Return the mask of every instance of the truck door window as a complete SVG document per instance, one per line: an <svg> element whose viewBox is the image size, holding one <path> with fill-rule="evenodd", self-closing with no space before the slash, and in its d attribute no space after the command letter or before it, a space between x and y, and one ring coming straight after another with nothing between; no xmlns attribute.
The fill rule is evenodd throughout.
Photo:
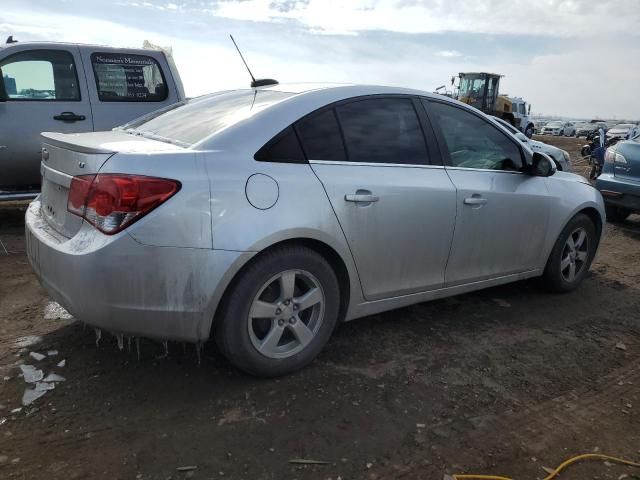
<svg viewBox="0 0 640 480"><path fill-rule="evenodd" d="M91 55L91 60L96 82L99 100L105 102L160 102L165 100L168 95L166 82L162 71L157 61L150 56L121 53L104 53L96 52Z"/></svg>
<svg viewBox="0 0 640 480"><path fill-rule="evenodd" d="M17 53L6 58L0 62L7 96L9 101L81 101L75 64L71 53L61 50L32 50Z"/></svg>

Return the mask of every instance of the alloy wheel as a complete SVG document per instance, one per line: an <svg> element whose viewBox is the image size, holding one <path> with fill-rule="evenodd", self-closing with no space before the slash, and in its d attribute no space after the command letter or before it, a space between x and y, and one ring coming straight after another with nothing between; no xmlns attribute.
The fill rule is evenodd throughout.
<svg viewBox="0 0 640 480"><path fill-rule="evenodd" d="M324 318L325 302L325 294L319 281L309 272L302 270L286 270L272 277L261 287L252 302L247 320L250 340L254 348L261 354L269 358L286 358L294 355L309 345L319 330Z"/></svg>
<svg viewBox="0 0 640 480"><path fill-rule="evenodd" d="M560 270L565 281L572 282L581 274L587 263L589 248L589 241L587 233L583 227L579 227L572 232L568 237L562 252Z"/></svg>

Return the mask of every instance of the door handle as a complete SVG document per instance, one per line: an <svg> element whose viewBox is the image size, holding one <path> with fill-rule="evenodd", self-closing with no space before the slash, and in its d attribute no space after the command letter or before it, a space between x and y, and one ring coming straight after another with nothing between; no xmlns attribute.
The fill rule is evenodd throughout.
<svg viewBox="0 0 640 480"><path fill-rule="evenodd" d="M346 194L345 197L345 201L351 202L362 203L370 203L379 201L379 197L375 195L371 194Z"/></svg>
<svg viewBox="0 0 640 480"><path fill-rule="evenodd" d="M466 205L479 206L487 204L487 199L479 196L472 196L464 199L464 204Z"/></svg>
<svg viewBox="0 0 640 480"><path fill-rule="evenodd" d="M83 115L76 115L75 113L71 112L62 112L61 114L57 115L56 115L52 118L55 120L66 122L70 122L83 121L87 118Z"/></svg>

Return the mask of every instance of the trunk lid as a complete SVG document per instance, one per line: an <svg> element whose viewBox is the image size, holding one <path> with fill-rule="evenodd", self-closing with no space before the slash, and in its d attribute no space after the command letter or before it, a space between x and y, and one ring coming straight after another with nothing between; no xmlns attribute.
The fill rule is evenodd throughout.
<svg viewBox="0 0 640 480"><path fill-rule="evenodd" d="M78 134L43 133L41 172L42 182L40 199L41 205L41 213L51 227L66 238L71 238L77 233L84 220L66 209L71 181L74 176L96 174L110 157L119 152L135 153L140 152L150 153L162 151L183 150L181 147L154 140L128 134L122 131L110 131Z"/></svg>

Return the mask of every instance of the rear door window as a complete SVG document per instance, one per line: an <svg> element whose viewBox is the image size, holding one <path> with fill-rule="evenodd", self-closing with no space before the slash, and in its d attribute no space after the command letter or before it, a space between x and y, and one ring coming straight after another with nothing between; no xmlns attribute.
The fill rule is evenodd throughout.
<svg viewBox="0 0 640 480"><path fill-rule="evenodd" d="M80 101L81 99L75 64L72 53L62 50L31 50L14 54L4 59L0 63L7 96L9 101Z"/></svg>
<svg viewBox="0 0 640 480"><path fill-rule="evenodd" d="M91 61L96 83L99 100L105 102L160 102L165 100L168 95L167 87L164 75L160 66L156 60L150 56L120 53L106 53L96 52L91 55Z"/></svg>
<svg viewBox="0 0 640 480"><path fill-rule="evenodd" d="M296 124L296 129L300 137L306 155L309 160L317 160L346 161L345 151L335 112L332 108L316 113L314 113L300 120Z"/></svg>
<svg viewBox="0 0 640 480"><path fill-rule="evenodd" d="M425 138L411 98L374 98L355 101L340 105L336 109L344 136L348 159L352 162L402 164L428 164Z"/></svg>

